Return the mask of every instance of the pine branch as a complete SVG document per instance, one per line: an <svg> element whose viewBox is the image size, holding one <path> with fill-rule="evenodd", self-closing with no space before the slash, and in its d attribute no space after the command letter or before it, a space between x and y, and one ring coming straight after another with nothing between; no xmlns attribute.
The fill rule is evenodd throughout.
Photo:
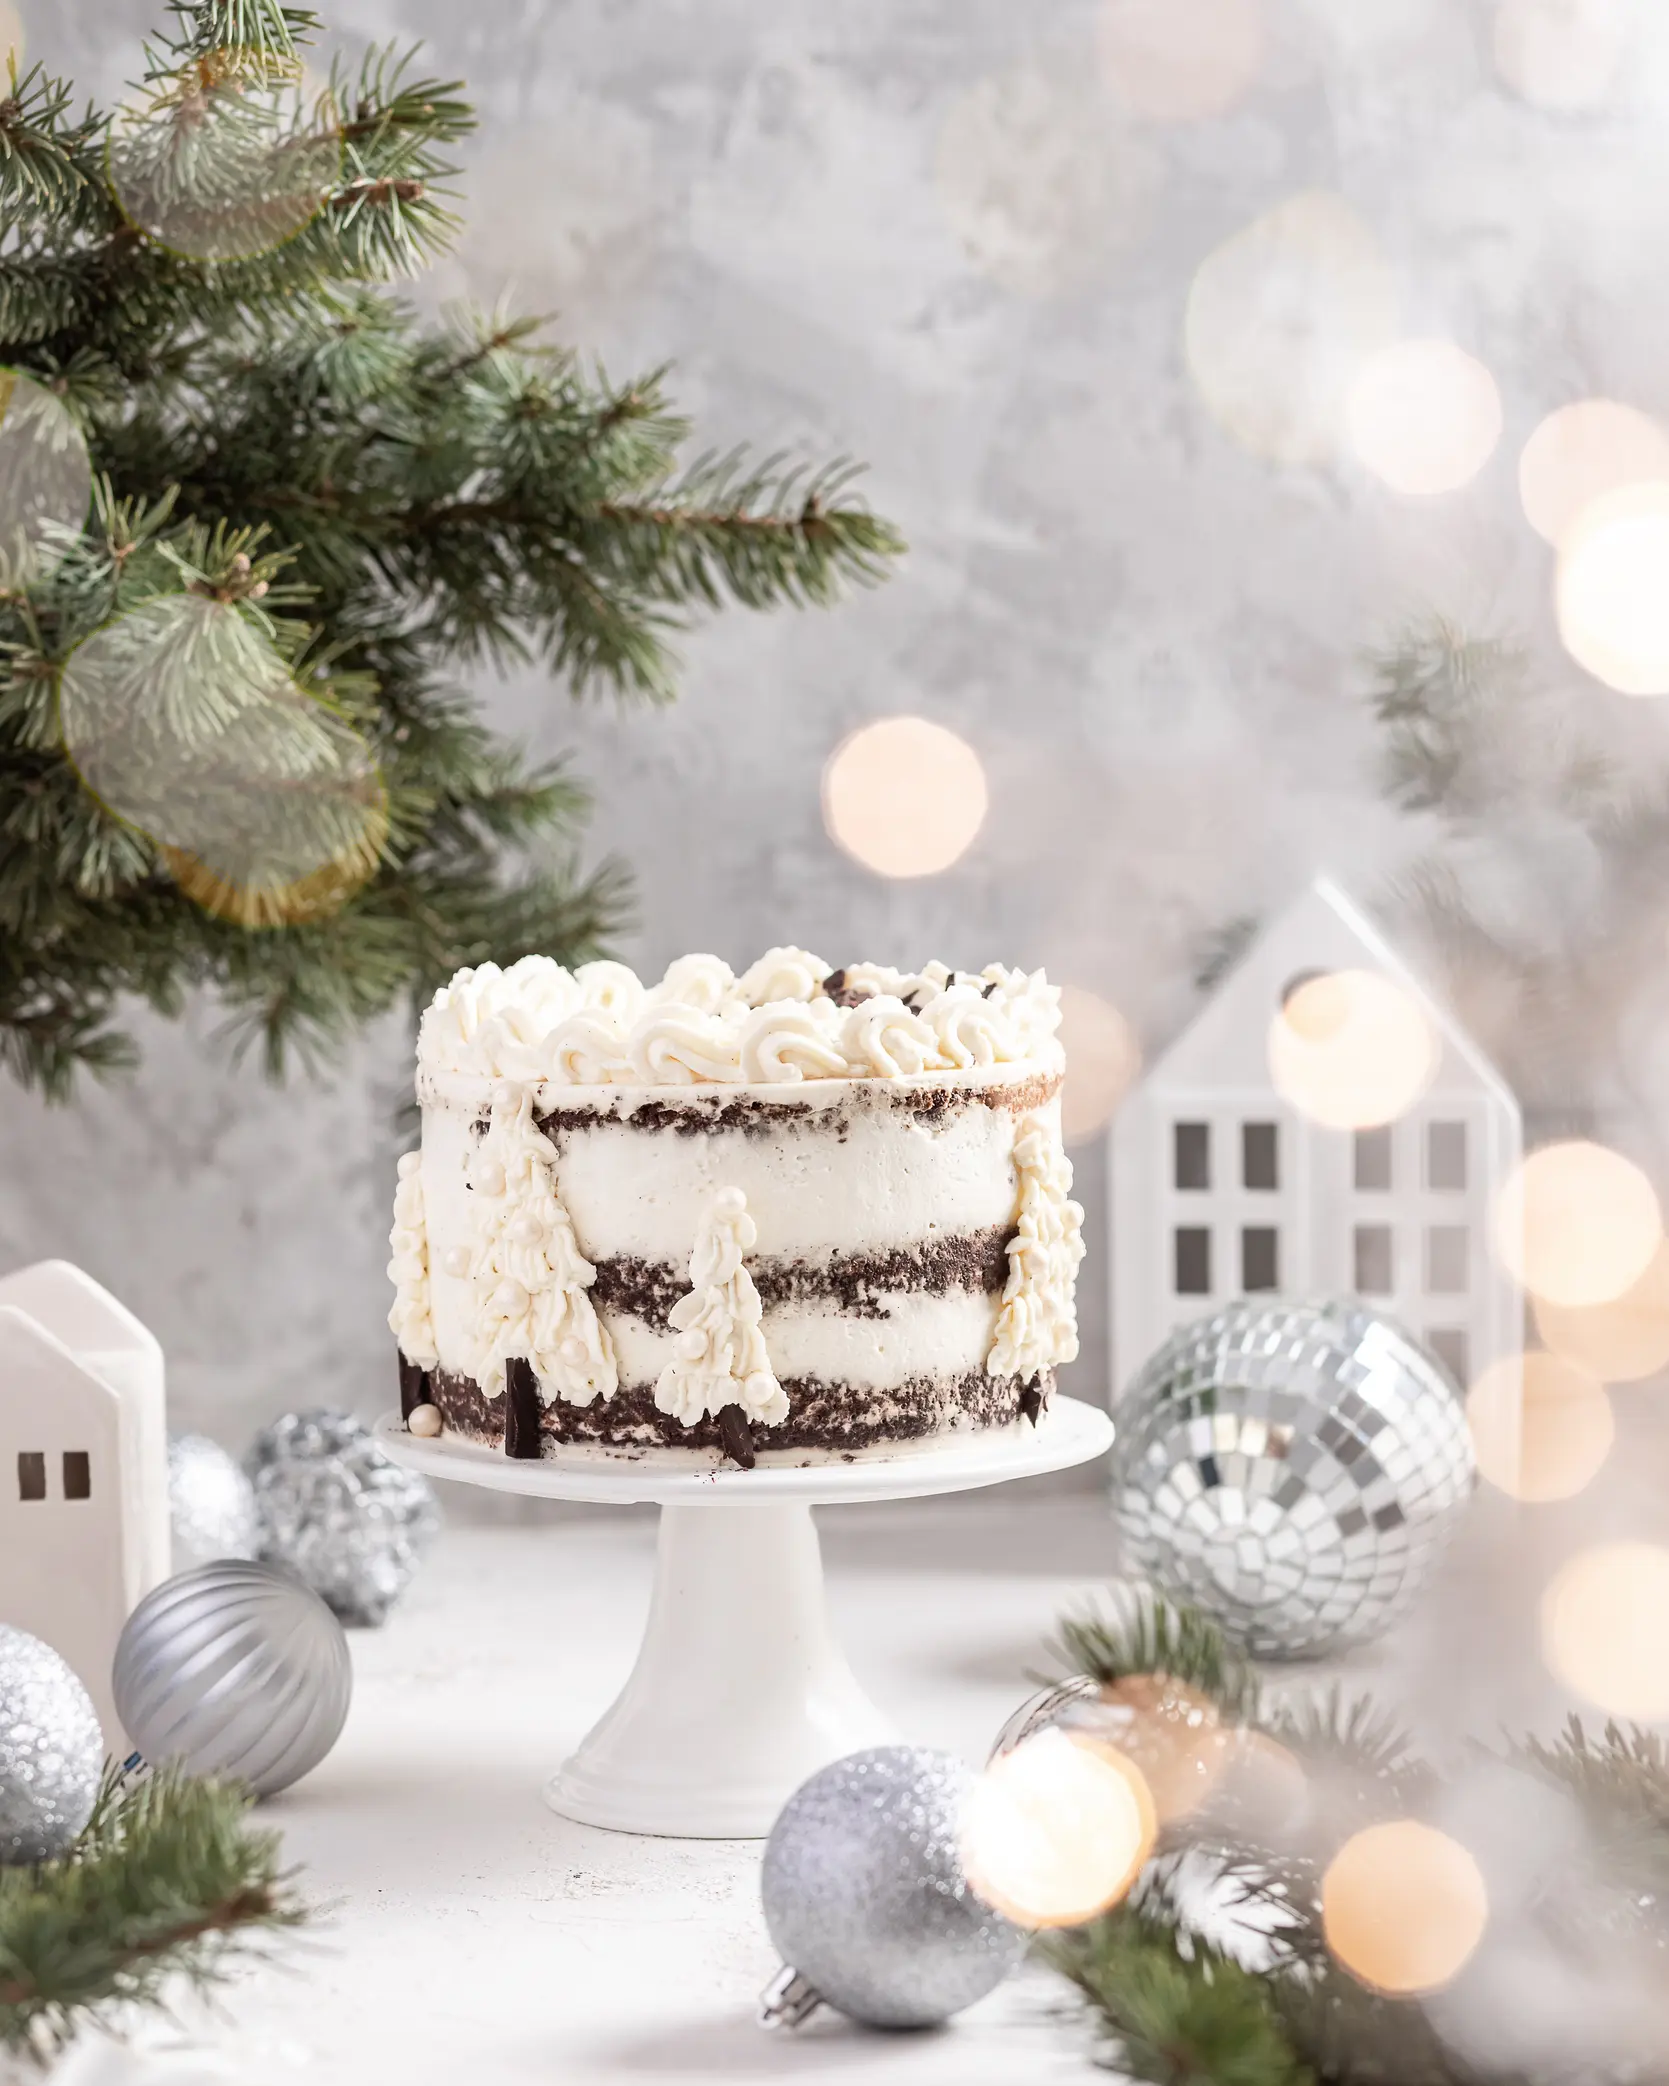
<svg viewBox="0 0 1669 2086"><path fill-rule="evenodd" d="M249 1828L247 1796L232 1787L191 1779L178 1769L165 1768L121 1793L113 1770L91 1822L70 1855L39 1867L0 1870L0 2043L14 2052L37 2054L63 2046L82 2026L107 2020L123 2006L157 2004L167 1983L182 1976L201 1989L219 1982L266 1940L309 1916L279 1864L279 1836Z"/></svg>
<svg viewBox="0 0 1669 2086"><path fill-rule="evenodd" d="M1086 1674L1104 1685L1136 1675L1164 1675L1204 1694L1232 1721L1246 1721L1256 1716L1260 1690L1252 1664L1227 1639L1218 1624L1197 1608L1171 1601L1146 1587L1113 1592L1099 1609L1069 1618L1060 1627L1053 1652L1074 1672Z"/></svg>

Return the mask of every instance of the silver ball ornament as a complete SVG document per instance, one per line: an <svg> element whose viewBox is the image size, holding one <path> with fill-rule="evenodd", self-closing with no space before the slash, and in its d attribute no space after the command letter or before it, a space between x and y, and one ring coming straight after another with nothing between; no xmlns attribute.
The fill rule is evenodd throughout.
<svg viewBox="0 0 1669 2086"><path fill-rule="evenodd" d="M1464 1406L1442 1367L1394 1322L1356 1302L1313 1304L1240 1301L1182 1328L1155 1354L1118 1403L1112 1482L1125 1568L1216 1617L1233 1640L1258 1657L1301 1658L1331 1653L1375 1638L1413 1598L1474 1490L1475 1468Z"/></svg>
<svg viewBox="0 0 1669 2086"><path fill-rule="evenodd" d="M260 1557L287 1569L318 1593L344 1622L354 1625L379 1625L410 1580L439 1526L439 1510L429 1482L388 1458L364 1423L346 1415L318 1411L282 1417L259 1435L245 1463L255 1491L262 1527Z"/></svg>
<svg viewBox="0 0 1669 2086"><path fill-rule="evenodd" d="M174 1572L179 1572L222 1558L253 1559L259 1544L259 1527L253 1488L238 1462L215 1441L198 1434L173 1434L168 1441L168 1484Z"/></svg>
<svg viewBox="0 0 1669 2086"><path fill-rule="evenodd" d="M887 1746L854 1753L814 1774L788 1801L767 1841L762 1870L763 1910L773 1946L815 1995L854 2020L880 2028L916 2028L940 2023L990 1992L1017 1966L1028 1937L977 1897L963 1874L959 1843L962 1814L974 1778L955 1756L923 1748Z"/></svg>
<svg viewBox="0 0 1669 2086"><path fill-rule="evenodd" d="M345 1723L353 1687L351 1662L342 1625L318 1596L286 1574L259 1563L224 1559L180 1575L150 1592L133 1612L118 1642L113 1675L116 1708L134 1745L151 1761L181 1760L195 1773L241 1780L261 1796L277 1793L310 1772L328 1753Z"/></svg>
<svg viewBox="0 0 1669 2086"><path fill-rule="evenodd" d="M68 1851L91 1817L102 1777L105 1755L98 1715L83 1683L57 1651L20 1628L0 1624L0 1865L25 1865L54 1859Z"/></svg>

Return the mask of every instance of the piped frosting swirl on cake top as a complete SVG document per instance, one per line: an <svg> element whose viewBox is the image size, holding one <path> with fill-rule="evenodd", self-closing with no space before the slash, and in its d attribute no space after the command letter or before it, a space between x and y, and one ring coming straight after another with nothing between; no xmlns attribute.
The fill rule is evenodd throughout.
<svg viewBox="0 0 1669 2086"><path fill-rule="evenodd" d="M422 1021L417 1058L422 1071L559 1086L775 1084L841 1078L897 1078L1032 1062L1059 1063L1059 994L1041 970L1030 974L995 964L973 975L934 962L915 974L867 963L836 970L805 950L777 947L738 976L717 956L693 955L677 959L657 985L645 986L626 965L598 961L570 971L543 956L529 956L504 969L491 964L461 971L436 994Z"/></svg>

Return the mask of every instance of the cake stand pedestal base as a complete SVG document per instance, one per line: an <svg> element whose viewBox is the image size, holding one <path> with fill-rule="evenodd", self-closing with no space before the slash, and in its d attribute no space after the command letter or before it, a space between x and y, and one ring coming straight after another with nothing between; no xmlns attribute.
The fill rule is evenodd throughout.
<svg viewBox="0 0 1669 2086"><path fill-rule="evenodd" d="M393 1458L428 1475L511 1492L615 1504L654 1501L661 1511L654 1592L637 1662L619 1698L545 1787L550 1807L580 1822L619 1831L694 1839L766 1836L787 1797L814 1771L845 1754L897 1736L856 1682L829 1628L813 1504L905 1499L976 1488L1086 1462L1112 1445L1112 1424L1100 1410L1058 1396L1038 1427L960 1439L893 1458L801 1468L763 1465L749 1472L570 1451L537 1462L513 1460L467 1441L413 1438L395 1413L378 1422L377 1437Z"/></svg>

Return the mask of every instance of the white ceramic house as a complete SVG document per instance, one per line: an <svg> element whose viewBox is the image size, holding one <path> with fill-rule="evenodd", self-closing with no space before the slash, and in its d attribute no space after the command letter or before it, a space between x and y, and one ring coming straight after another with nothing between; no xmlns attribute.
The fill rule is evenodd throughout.
<svg viewBox="0 0 1669 2086"><path fill-rule="evenodd" d="M131 1609L170 1570L164 1365L159 1343L137 1319L81 1270L63 1262L43 1262L0 1280L0 1617L53 1645L76 1670L96 1703L110 1751L125 1750L109 1684L116 1641Z"/></svg>
<svg viewBox="0 0 1669 2086"><path fill-rule="evenodd" d="M1263 932L1125 1103L1111 1129L1113 1367L1115 1397L1174 1328L1233 1298L1261 1293L1294 1301L1354 1294L1393 1315L1437 1353L1463 1387L1488 1362L1522 1347L1522 1301L1489 1246L1493 1200L1522 1153L1520 1111L1501 1078L1448 1011L1434 999L1370 921L1332 884L1319 880ZM1353 1131L1322 1127L1291 1108L1274 1086L1267 1053L1271 1022L1305 975L1348 970L1380 972L1419 1005L1438 1047L1431 1083L1405 1115L1383 1128Z"/></svg>

